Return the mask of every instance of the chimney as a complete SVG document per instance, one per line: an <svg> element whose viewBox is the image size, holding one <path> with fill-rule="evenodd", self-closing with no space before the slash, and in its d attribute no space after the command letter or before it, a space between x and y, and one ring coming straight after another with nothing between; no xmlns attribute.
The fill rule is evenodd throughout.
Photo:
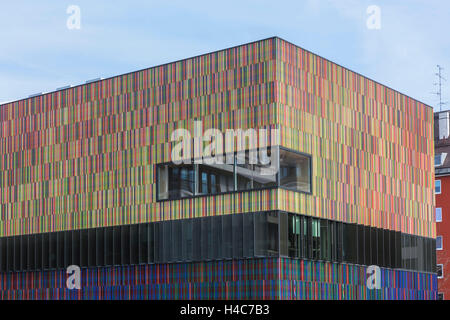
<svg viewBox="0 0 450 320"><path fill-rule="evenodd" d="M439 113L439 140L448 139L450 135L450 117L449 119L450 114L447 110L446 112L443 112Z"/></svg>

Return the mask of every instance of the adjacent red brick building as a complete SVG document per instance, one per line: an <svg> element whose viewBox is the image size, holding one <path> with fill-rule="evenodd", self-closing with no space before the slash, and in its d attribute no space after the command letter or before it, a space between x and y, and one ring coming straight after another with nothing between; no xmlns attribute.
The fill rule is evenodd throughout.
<svg viewBox="0 0 450 320"><path fill-rule="evenodd" d="M450 300L450 208L450 125L449 121L450 115L450 111L435 113L435 183L436 205L436 217L437 239L436 243L437 257L438 289L438 295L439 299Z"/></svg>

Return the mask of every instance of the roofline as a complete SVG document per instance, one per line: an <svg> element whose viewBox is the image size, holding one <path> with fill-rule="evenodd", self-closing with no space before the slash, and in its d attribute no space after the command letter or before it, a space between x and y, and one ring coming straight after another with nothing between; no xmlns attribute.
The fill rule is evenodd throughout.
<svg viewBox="0 0 450 320"><path fill-rule="evenodd" d="M99 80L81 84L71 86L70 88L61 89L59 90L55 90L43 93L34 97L28 97L10 101L2 104L0 106L6 105L7 104L19 102L25 100L42 96L55 93L61 91L77 88L86 85L90 85L99 82L113 79L114 78L120 77L144 71L162 67L171 64L177 63L188 60L198 58L223 51L234 49L243 46L252 44L278 38L275 36L262 39L243 44L233 46L222 49L217 50L206 53L185 58L169 62L154 66L148 67L141 69L116 75L110 77L104 78L99 79Z"/></svg>
<svg viewBox="0 0 450 320"><path fill-rule="evenodd" d="M436 173L435 176L435 178L438 178L450 176L450 173L442 173L444 174L440 173L442 174Z"/></svg>
<svg viewBox="0 0 450 320"><path fill-rule="evenodd" d="M431 106L421 101L403 93L390 87L370 78L350 69L330 60L319 55L309 50L303 48L289 41L283 39L279 37L275 37L294 46L303 50L309 53L317 56L344 69L354 73L373 82L389 89L401 95L405 96L430 108L434 110L435 109Z"/></svg>
<svg viewBox="0 0 450 320"><path fill-rule="evenodd" d="M355 74L371 81L377 84L387 88L397 93L413 100L420 103L429 108L434 109L433 107L423 102L381 83L359 73L321 56L311 51L297 45L280 37L276 36L266 38L246 43L225 48L198 55L169 62L158 65L137 70L105 78L102 78L98 80L93 82L74 85L68 88L62 89L46 92L36 96L23 98L3 103L0 103L0 107L5 105L43 96L66 90L77 88L86 85L88 85L107 80L144 71L149 70L184 61L201 57L219 52L237 48L243 46L265 41L277 39L287 43L307 52L323 59Z"/></svg>

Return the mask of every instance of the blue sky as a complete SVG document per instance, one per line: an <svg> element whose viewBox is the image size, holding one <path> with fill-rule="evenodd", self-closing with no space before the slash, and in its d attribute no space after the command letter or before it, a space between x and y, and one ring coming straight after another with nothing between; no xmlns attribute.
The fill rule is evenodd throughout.
<svg viewBox="0 0 450 320"><path fill-rule="evenodd" d="M153 1L73 0L69 1L53 0L29 1L12 1L2 1L0 8L0 103L23 98L38 92L47 92L69 84L76 85L94 78L112 76L273 36L278 36L430 105L436 106L438 99L430 93L437 90L433 85L436 81L437 63L445 67L444 74L449 80L444 86L444 100L450 101L450 0L300 0L292 1L276 0L181 1L175 0ZM377 5L381 10L381 30L368 30L366 23L369 16L366 11L370 5ZM66 11L70 5L78 5L81 11L81 29L69 30L65 24L70 15Z"/></svg>

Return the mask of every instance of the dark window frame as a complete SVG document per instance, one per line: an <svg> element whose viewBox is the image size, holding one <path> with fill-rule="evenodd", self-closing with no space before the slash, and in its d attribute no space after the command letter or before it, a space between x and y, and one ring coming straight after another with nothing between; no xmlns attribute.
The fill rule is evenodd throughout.
<svg viewBox="0 0 450 320"><path fill-rule="evenodd" d="M233 191L219 192L212 194L197 194L200 182L199 177L200 172L199 167L201 164L195 164L195 158L191 158L191 164L180 164L180 166L186 165L187 166L194 166L194 196L177 197L166 199L159 199L159 185L158 181L160 180L159 173L159 167L170 165L175 165L172 161L155 164L154 166L156 189L155 197L157 202L177 201L187 199L193 199L198 198L232 194L248 192L281 189L309 195L312 195L314 186L312 177L313 167L312 155L281 146L274 146L278 148L278 170L280 166L279 154L281 150L303 156L309 159L309 176L310 192L303 191L297 189L284 187L280 185L280 175L278 171L276 174L276 186L260 187L242 190L237 190L236 179L237 179L236 172L236 162L238 151L234 151L233 175L235 183ZM225 162L227 158L224 156Z"/></svg>

